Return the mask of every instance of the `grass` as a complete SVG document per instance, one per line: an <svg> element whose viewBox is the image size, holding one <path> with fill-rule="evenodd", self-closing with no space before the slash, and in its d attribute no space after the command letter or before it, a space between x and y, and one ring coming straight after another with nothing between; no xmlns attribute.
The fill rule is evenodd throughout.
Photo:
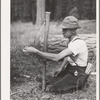
<svg viewBox="0 0 100 100"><path fill-rule="evenodd" d="M37 100L33 98L41 98L44 94L48 94L48 93L44 93L40 90L38 88L39 83L35 82L34 80L35 76L40 75L42 74L43 60L41 59L39 59L39 62L37 56L33 54L31 54L27 55L22 52L24 51L22 51L25 46L32 45L34 46L34 41L35 37L38 32L40 28L32 24L31 22L27 23L23 23L19 21L11 24L11 60L11 91L13 92L15 92L19 90L23 91L20 93L18 93L10 97L13 98L11 99L18 98L16 99L20 98L23 100ZM89 81L90 86L86 91L80 90L79 93L79 98L86 98L92 100L96 100L96 85L95 80L96 82L96 77L94 76L90 76ZM79 23L82 28L76 32L79 34L95 34L96 32L96 27L95 29L96 24L95 20L91 21L87 20L84 21L83 20L79 21ZM49 92L49 95L55 100L75 100L73 99L77 98L77 92L73 92L75 93L62 94L58 95L50 94ZM47 73L48 75L52 75L52 74L55 70L57 68L60 66L61 62L57 63L56 62L48 61L47 64ZM61 34L61 30L57 27L59 23L55 22L51 22L50 25L50 36L55 35L59 35ZM31 77L29 78L27 78L20 75L27 75ZM43 35L44 29L41 33L42 37ZM89 58L94 55L92 54L90 54Z"/></svg>

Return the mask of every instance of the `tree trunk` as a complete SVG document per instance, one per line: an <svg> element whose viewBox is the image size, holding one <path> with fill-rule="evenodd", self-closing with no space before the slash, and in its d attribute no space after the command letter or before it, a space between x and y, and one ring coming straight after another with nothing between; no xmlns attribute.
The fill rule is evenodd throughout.
<svg viewBox="0 0 100 100"><path fill-rule="evenodd" d="M32 21L34 25L36 22L36 4L35 0L33 0L32 3Z"/></svg>
<svg viewBox="0 0 100 100"><path fill-rule="evenodd" d="M45 17L45 0L37 0L37 11L36 24L38 25L42 25L44 21Z"/></svg>

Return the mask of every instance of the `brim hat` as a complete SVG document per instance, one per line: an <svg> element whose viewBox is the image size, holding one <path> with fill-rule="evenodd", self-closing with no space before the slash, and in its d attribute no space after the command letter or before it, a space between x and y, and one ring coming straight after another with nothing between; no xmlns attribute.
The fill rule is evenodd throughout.
<svg viewBox="0 0 100 100"><path fill-rule="evenodd" d="M70 29L81 28L78 24L78 19L73 16L67 16L63 21L58 27L63 29L67 28L65 29Z"/></svg>

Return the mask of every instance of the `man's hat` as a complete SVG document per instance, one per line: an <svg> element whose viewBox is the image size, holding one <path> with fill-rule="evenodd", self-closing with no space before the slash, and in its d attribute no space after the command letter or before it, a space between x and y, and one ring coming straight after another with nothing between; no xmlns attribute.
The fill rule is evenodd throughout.
<svg viewBox="0 0 100 100"><path fill-rule="evenodd" d="M78 19L73 16L67 16L63 21L61 24L60 26L59 24L59 28L63 28L70 29L80 28L80 26L78 24Z"/></svg>

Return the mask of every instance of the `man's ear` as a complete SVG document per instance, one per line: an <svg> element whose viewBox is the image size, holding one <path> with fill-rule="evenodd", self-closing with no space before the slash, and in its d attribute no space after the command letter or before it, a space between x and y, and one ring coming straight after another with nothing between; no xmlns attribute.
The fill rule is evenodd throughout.
<svg viewBox="0 0 100 100"><path fill-rule="evenodd" d="M76 33L76 29L72 29L72 33L75 34Z"/></svg>

